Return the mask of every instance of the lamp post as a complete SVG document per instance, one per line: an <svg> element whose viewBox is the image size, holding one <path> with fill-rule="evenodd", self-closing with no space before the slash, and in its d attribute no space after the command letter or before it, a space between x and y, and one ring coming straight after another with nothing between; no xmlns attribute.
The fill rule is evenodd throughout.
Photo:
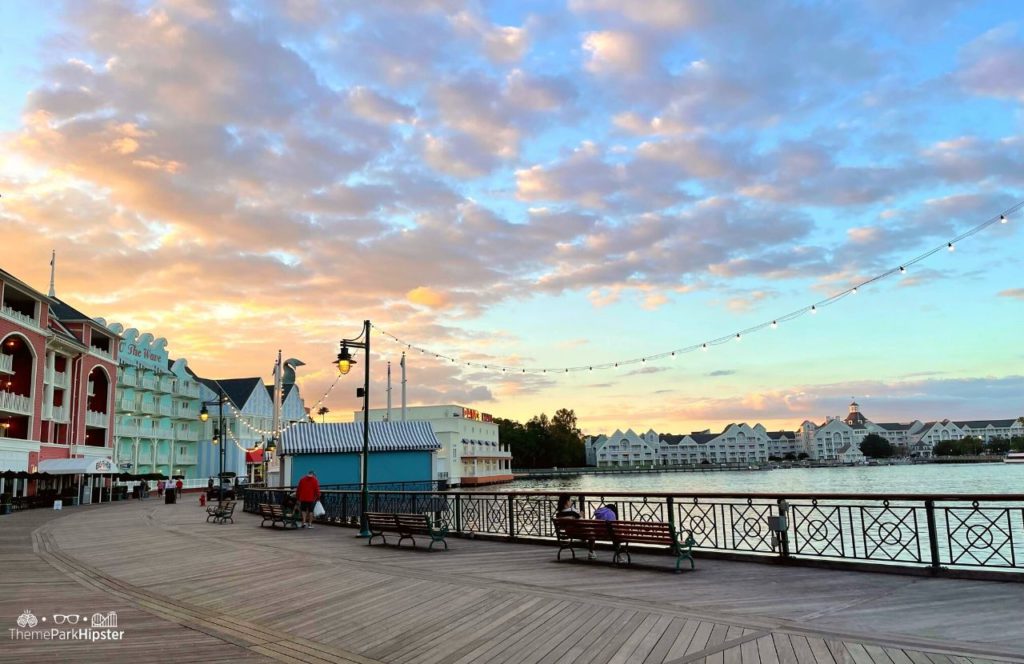
<svg viewBox="0 0 1024 664"><path fill-rule="evenodd" d="M224 418L223 407L227 397L221 389L219 398L215 400L203 402L199 415L199 419L205 423L209 418L209 412L206 406L217 404L219 408L218 432L212 442L219 445L219 468L217 488L218 506L222 505L223 495L223 488L225 453L226 447L224 439Z"/></svg>
<svg viewBox="0 0 1024 664"><path fill-rule="evenodd" d="M269 468L269 462L276 450L276 445L272 437L271 440L265 444L263 457L264 459L263 483L265 488L269 486L268 478Z"/></svg>
<svg viewBox="0 0 1024 664"><path fill-rule="evenodd" d="M353 364L357 363L349 351L350 348L364 349L364 384L362 388L357 388L356 396L363 398L363 444L361 466L361 529L358 537L370 537L366 516L368 509L368 485L369 419L370 347L370 334L371 324L369 320L364 320L361 334L353 339L341 339L339 352L336 362L340 374L345 375L349 373Z"/></svg>

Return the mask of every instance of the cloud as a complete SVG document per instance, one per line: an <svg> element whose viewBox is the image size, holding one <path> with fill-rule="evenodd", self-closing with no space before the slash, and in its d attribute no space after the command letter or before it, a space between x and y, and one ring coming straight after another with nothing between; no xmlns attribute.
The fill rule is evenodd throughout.
<svg viewBox="0 0 1024 664"><path fill-rule="evenodd" d="M1013 99L1024 103L1024 72L1020 66L1020 62L1024 61L1024 42L1014 25L1008 24L991 29L966 46L960 54L960 67L954 76L960 85L971 94L1006 99Z"/></svg>
<svg viewBox="0 0 1024 664"><path fill-rule="evenodd" d="M1013 288L1003 290L998 293L998 297L1004 297L1016 299L1024 300L1024 288Z"/></svg>
<svg viewBox="0 0 1024 664"><path fill-rule="evenodd" d="M715 370L705 374L709 377L719 377L733 375L737 372L734 370Z"/></svg>
<svg viewBox="0 0 1024 664"><path fill-rule="evenodd" d="M644 43L638 35L623 31L600 31L583 34L582 47L588 57L585 67L592 73L601 74L639 74L647 67L650 56Z"/></svg>

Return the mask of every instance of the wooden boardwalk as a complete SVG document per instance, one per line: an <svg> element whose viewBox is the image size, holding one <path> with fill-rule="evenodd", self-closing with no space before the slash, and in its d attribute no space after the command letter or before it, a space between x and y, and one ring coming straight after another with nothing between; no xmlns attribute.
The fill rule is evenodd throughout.
<svg viewBox="0 0 1024 664"><path fill-rule="evenodd" d="M556 563L554 547L454 539L447 553L365 546L352 530L327 527L285 532L258 528L259 517L236 512L236 525L209 525L189 496L184 503L131 502L54 512L35 509L0 519L0 662L256 661L437 664L500 663L682 663L686 662L883 664L1024 661L1024 584L925 578L698 560L696 572L669 574L670 558L642 556L651 569L618 569L607 564L609 552L599 552L599 562ZM124 642L98 643L11 640L8 631L25 609L39 615L117 611Z"/></svg>

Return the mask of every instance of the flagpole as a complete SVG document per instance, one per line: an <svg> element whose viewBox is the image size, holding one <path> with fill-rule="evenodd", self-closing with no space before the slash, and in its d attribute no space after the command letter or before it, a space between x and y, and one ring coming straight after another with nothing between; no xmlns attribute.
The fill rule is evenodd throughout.
<svg viewBox="0 0 1024 664"><path fill-rule="evenodd" d="M387 363L387 384L386 395L387 397L386 414L385 420L391 422L392 403L391 392L392 392L391 375L391 364L389 360Z"/></svg>
<svg viewBox="0 0 1024 664"><path fill-rule="evenodd" d="M400 363L402 376L401 379L401 419L404 423L406 419L406 355L403 351Z"/></svg>

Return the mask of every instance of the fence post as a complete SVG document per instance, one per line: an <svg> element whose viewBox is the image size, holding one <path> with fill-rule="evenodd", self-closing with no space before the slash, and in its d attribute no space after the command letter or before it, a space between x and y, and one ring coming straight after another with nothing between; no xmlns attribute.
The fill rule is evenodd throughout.
<svg viewBox="0 0 1024 664"><path fill-rule="evenodd" d="M930 554L931 558L930 565L933 574L937 573L940 568L939 559L939 553L934 501L926 499L925 503L927 527L928 531Z"/></svg>
<svg viewBox="0 0 1024 664"><path fill-rule="evenodd" d="M668 522L672 531L676 531L674 508L674 497L669 495L666 499L666 508L668 512Z"/></svg>
<svg viewBox="0 0 1024 664"><path fill-rule="evenodd" d="M781 528L778 532L780 557L784 558L788 558L790 554L789 550L788 541L789 518L788 517L788 502L784 499L777 500L778 508L778 515L785 528Z"/></svg>
<svg viewBox="0 0 1024 664"><path fill-rule="evenodd" d="M510 539L515 539L515 495L511 494L508 497L508 534Z"/></svg>
<svg viewBox="0 0 1024 664"><path fill-rule="evenodd" d="M454 517L455 525L455 530L457 534L462 535L461 503L461 496L458 492L455 495L455 513Z"/></svg>

